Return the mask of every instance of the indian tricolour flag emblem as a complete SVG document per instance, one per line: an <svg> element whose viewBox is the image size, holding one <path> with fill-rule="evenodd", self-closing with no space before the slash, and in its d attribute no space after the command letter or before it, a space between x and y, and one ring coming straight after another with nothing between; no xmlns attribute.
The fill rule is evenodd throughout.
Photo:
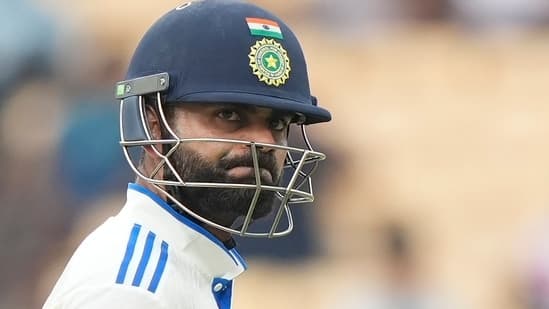
<svg viewBox="0 0 549 309"><path fill-rule="evenodd" d="M284 39L280 28L277 22L271 20L258 18L254 18L248 17L246 20L251 34L256 36L275 37L273 38Z"/></svg>

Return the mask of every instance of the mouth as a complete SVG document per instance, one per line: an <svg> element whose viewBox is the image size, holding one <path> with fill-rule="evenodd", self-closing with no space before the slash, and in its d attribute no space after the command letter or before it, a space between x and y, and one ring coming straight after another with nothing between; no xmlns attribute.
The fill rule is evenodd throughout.
<svg viewBox="0 0 549 309"><path fill-rule="evenodd" d="M237 166L227 170L227 174L230 178L237 179L250 179L255 180L255 171L254 167L246 166ZM273 181L272 174L268 170L264 168L259 168L261 183L267 184L271 184Z"/></svg>

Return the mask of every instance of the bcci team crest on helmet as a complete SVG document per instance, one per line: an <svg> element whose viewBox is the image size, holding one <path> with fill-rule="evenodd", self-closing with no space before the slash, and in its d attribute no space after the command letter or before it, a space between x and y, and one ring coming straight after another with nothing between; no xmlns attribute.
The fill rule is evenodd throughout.
<svg viewBox="0 0 549 309"><path fill-rule="evenodd" d="M250 62L249 63L253 74L257 76L259 80L264 82L268 85L279 87L279 86L284 84L289 77L290 69L291 71L290 60L286 51L281 44L272 39L263 38L262 40L258 41L251 47L251 51L249 55Z"/></svg>

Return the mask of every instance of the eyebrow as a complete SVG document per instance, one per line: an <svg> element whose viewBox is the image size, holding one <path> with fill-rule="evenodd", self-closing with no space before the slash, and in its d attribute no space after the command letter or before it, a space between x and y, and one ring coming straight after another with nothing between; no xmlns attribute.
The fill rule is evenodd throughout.
<svg viewBox="0 0 549 309"><path fill-rule="evenodd" d="M267 107L263 107L252 105L245 104L241 103L223 103L209 103L207 106L213 109L220 108L227 108L232 109L232 108L252 113L262 109L270 110L270 114L268 115L268 119L285 118L289 118L290 122L294 122L296 118L296 114L292 112L288 111L279 110L273 109Z"/></svg>
<svg viewBox="0 0 549 309"><path fill-rule="evenodd" d="M257 106L244 104L234 103L214 103L210 105L215 108L224 108L222 107L231 108L240 109L248 111L254 111L258 109Z"/></svg>
<svg viewBox="0 0 549 309"><path fill-rule="evenodd" d="M253 112L257 111L261 109L270 110L271 114L270 115L271 117L276 116L282 116L293 117L294 113L287 111L285 111L273 109L267 107L263 107L252 105L237 103L214 103L210 105L215 108L223 108L223 107L239 109L244 110L249 112Z"/></svg>

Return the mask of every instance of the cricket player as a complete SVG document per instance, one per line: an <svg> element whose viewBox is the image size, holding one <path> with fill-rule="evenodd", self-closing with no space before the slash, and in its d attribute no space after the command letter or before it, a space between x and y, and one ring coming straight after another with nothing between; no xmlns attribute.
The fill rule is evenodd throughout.
<svg viewBox="0 0 549 309"><path fill-rule="evenodd" d="M296 37L282 20L257 6L241 2L208 0L191 2L179 6L160 18L143 37L132 58L126 78L115 86L116 97L120 102L121 146L130 166L136 174L136 182L128 185L126 203L117 215L108 219L83 241L70 260L43 308L231 308L233 280L247 268L246 263L236 250L233 235L270 238L288 235L293 227L290 205L313 201L311 174L325 155L313 150L304 126L332 120L330 113L319 106L310 92L305 58ZM268 220L268 230L254 230L256 220ZM294 133L301 139L301 147L288 143Z"/></svg>

